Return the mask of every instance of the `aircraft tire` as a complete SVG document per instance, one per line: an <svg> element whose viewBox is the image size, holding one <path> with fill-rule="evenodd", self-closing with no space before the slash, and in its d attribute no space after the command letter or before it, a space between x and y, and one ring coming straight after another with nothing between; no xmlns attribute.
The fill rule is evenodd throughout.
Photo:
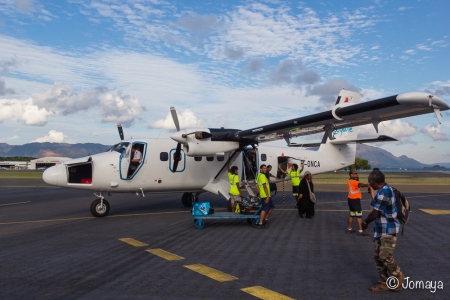
<svg viewBox="0 0 450 300"><path fill-rule="evenodd" d="M182 198L182 204L186 207L192 207L193 197L192 193L183 193Z"/></svg>
<svg viewBox="0 0 450 300"><path fill-rule="evenodd" d="M227 201L227 210L228 212L232 212L233 210L232 206L231 201L229 198Z"/></svg>
<svg viewBox="0 0 450 300"><path fill-rule="evenodd" d="M104 198L103 201L103 206L101 206L101 200L99 199L97 199L93 201L90 208L92 215L96 217L104 217L108 214L110 210L110 206L108 202Z"/></svg>

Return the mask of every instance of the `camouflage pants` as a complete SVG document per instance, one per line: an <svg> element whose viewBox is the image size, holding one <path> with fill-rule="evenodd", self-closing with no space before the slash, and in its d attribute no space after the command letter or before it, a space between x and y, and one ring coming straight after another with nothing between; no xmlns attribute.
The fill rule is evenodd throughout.
<svg viewBox="0 0 450 300"><path fill-rule="evenodd" d="M374 262L376 267L379 274L379 278L378 281L384 283L389 278L388 272L393 276L397 277L401 275L401 270L395 261L393 255L394 250L396 246L397 239L395 236L387 235L378 239L374 239L374 245L375 249L374 254Z"/></svg>

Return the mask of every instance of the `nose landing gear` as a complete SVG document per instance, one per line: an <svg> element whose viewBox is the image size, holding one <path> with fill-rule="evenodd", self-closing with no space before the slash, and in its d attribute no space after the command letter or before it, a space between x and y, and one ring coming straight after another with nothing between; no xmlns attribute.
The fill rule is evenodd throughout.
<svg viewBox="0 0 450 300"><path fill-rule="evenodd" d="M100 195L96 195L95 193L93 194L99 197L99 198L93 201L90 207L90 210L93 216L98 217L104 217L108 214L110 210L110 206L109 204L100 193Z"/></svg>

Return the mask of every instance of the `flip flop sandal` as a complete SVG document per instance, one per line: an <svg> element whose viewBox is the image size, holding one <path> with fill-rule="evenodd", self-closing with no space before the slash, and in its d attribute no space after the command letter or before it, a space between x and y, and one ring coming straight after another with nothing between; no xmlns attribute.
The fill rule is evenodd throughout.
<svg viewBox="0 0 450 300"><path fill-rule="evenodd" d="M374 286L373 286L369 288L369 291L376 292L384 291L388 291L390 290L388 286L386 284L382 283L379 284Z"/></svg>

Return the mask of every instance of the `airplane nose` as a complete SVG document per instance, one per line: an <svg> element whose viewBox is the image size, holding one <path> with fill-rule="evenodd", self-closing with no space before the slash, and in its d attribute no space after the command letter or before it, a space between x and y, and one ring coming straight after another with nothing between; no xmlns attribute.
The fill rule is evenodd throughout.
<svg viewBox="0 0 450 300"><path fill-rule="evenodd" d="M44 171L42 177L45 183L50 184L48 185L53 185L57 186L58 184L58 170L57 165L49 168Z"/></svg>

